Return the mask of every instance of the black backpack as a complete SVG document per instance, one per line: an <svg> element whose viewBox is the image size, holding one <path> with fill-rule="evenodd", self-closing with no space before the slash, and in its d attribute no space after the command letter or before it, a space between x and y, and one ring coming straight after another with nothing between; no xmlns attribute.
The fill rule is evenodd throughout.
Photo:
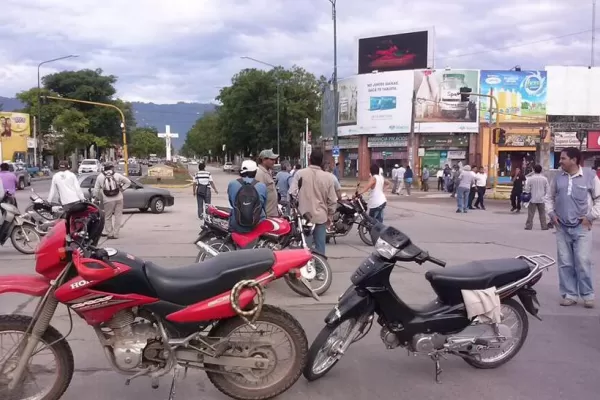
<svg viewBox="0 0 600 400"><path fill-rule="evenodd" d="M241 178L236 180L242 185L235 197L234 205L236 222L240 227L249 228L253 228L260 222L262 210L262 206L258 192L254 186L259 182L255 179L250 183L248 183Z"/></svg>

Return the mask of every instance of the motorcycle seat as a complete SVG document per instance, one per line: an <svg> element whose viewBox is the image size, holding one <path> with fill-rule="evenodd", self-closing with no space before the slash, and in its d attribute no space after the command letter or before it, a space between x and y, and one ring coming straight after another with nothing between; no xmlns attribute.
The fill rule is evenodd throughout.
<svg viewBox="0 0 600 400"><path fill-rule="evenodd" d="M525 260L514 258L508 258L504 259L480 260L474 261L464 264L449 267L442 269L431 270L426 272L425 276L440 299L444 301L450 298L460 294L460 290L480 290L489 288L494 286L498 288L523 278L527 276L531 270L530 266Z"/></svg>
<svg viewBox="0 0 600 400"><path fill-rule="evenodd" d="M268 271L275 264L275 257L272 251L268 249L255 249L221 253L217 256L203 262L181 267L162 267L150 262L145 262L145 270L147 278L160 299L176 304L185 306L193 304L227 292L237 283L242 280L255 278Z"/></svg>

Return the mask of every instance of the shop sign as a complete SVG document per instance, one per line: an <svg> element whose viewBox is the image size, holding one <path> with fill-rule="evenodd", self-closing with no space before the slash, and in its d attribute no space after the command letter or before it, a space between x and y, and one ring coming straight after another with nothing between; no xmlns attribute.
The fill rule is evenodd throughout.
<svg viewBox="0 0 600 400"><path fill-rule="evenodd" d="M359 139L357 138L350 137L346 137L344 138L338 138L338 147L341 149L355 149L359 147ZM325 150L332 150L333 146L333 140L328 140L325 144Z"/></svg>
<svg viewBox="0 0 600 400"><path fill-rule="evenodd" d="M554 147L555 151L559 151L565 148L569 147L573 147L580 148L580 143L576 136L576 132L554 132ZM583 148L586 148L586 144L584 140Z"/></svg>
<svg viewBox="0 0 600 400"><path fill-rule="evenodd" d="M371 148L376 147L374 148L389 147L408 147L408 135L398 135L396 136L376 136L368 137L368 147Z"/></svg>
<svg viewBox="0 0 600 400"><path fill-rule="evenodd" d="M401 152L397 151L391 152L379 152L373 151L371 158L373 160L405 160L409 157L407 152Z"/></svg>
<svg viewBox="0 0 600 400"><path fill-rule="evenodd" d="M535 147L540 141L540 135L533 135L511 134L506 134L506 140L504 144L501 145L504 147Z"/></svg>
<svg viewBox="0 0 600 400"><path fill-rule="evenodd" d="M453 147L468 147L469 143L469 139L468 135L446 135L442 136L430 135L421 135L420 140L421 146L426 147L440 147L444 148Z"/></svg>
<svg viewBox="0 0 600 400"><path fill-rule="evenodd" d="M588 131L587 149L592 150L600 150L600 131Z"/></svg>
<svg viewBox="0 0 600 400"><path fill-rule="evenodd" d="M459 151L449 150L447 153L447 158L450 159L466 159L466 151Z"/></svg>

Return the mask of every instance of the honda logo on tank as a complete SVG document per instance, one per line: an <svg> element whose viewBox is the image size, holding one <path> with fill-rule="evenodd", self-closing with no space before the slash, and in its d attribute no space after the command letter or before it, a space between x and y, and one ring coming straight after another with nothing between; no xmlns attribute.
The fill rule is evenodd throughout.
<svg viewBox="0 0 600 400"><path fill-rule="evenodd" d="M588 141L587 146L588 150L600 150L600 131L589 131L588 134Z"/></svg>

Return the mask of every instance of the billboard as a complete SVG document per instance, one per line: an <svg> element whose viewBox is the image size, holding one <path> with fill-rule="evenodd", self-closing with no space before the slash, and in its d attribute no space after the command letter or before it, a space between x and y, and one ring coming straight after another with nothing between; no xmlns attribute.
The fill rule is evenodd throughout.
<svg viewBox="0 0 600 400"><path fill-rule="evenodd" d="M600 116L600 102L596 100L597 95L600 91L600 68L596 67L578 67L551 66L546 67L547 77L547 115Z"/></svg>
<svg viewBox="0 0 600 400"><path fill-rule="evenodd" d="M547 77L546 71L511 71L481 70L480 75L480 93L489 95L493 93L498 102L499 116L499 122L540 123L545 123L546 119ZM489 108L490 98L480 97L480 121L490 122ZM496 113L495 115L492 122L496 122Z"/></svg>
<svg viewBox="0 0 600 400"><path fill-rule="evenodd" d="M581 143L582 145L582 150L586 150L586 141L580 143L576 135L578 134L575 132L554 132L554 151L560 151L565 148L570 147L574 147L579 148ZM589 142L589 135L588 140Z"/></svg>
<svg viewBox="0 0 600 400"><path fill-rule="evenodd" d="M431 66L429 61L433 62L434 33L433 28L413 31L396 32L377 36L358 38L358 74L367 74L375 71L380 72L385 72L405 70L424 69Z"/></svg>
<svg viewBox="0 0 600 400"><path fill-rule="evenodd" d="M0 161L12 160L16 152L28 152L27 140L30 135L30 119L29 114L8 112L0 112Z"/></svg>
<svg viewBox="0 0 600 400"><path fill-rule="evenodd" d="M478 119L478 99L472 96L470 101L461 102L460 87L466 87L471 88L473 93L479 93L479 70L459 70L441 69L439 70L426 70L414 71L414 88L417 100L415 107L415 132L423 132L427 133L438 132L479 132Z"/></svg>
<svg viewBox="0 0 600 400"><path fill-rule="evenodd" d="M412 91L413 87L413 71L396 71L394 72L360 75L355 76L349 80L344 81L344 91L340 91L338 108L339 112L339 119L338 136L345 136L363 134L373 134L406 133L410 132Z"/></svg>

